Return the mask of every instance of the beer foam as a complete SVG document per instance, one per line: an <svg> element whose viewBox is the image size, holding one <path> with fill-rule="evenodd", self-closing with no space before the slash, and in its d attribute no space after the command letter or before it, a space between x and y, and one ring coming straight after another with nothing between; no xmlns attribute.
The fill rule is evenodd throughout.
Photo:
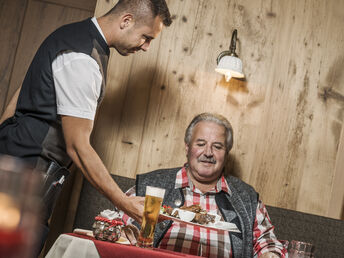
<svg viewBox="0 0 344 258"><path fill-rule="evenodd" d="M155 197L162 198L162 199L164 198L165 190L165 189L149 186L147 186L146 189L146 195L154 196Z"/></svg>

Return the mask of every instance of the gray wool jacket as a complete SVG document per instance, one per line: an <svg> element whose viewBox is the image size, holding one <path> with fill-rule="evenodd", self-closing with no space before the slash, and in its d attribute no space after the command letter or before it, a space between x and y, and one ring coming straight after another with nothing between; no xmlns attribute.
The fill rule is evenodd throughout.
<svg viewBox="0 0 344 258"><path fill-rule="evenodd" d="M229 232L232 247L233 257L253 257L253 229L258 201L258 193L249 185L237 178L229 175L226 179L231 192L230 194L222 191L216 194L215 200L225 221L235 223L241 232L242 233L237 233ZM172 168L153 171L145 174L137 175L136 182L136 194L139 196L145 196L145 190L147 185L158 187L166 189L163 205L167 205L174 208L182 206L184 203L184 198L182 189L175 189L176 174L182 168ZM154 237L154 246L157 247L167 231L173 223L170 219L157 224Z"/></svg>

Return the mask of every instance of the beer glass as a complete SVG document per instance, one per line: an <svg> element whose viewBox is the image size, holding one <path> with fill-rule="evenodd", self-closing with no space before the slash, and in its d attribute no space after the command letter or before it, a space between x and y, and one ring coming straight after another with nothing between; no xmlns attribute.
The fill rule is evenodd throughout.
<svg viewBox="0 0 344 258"><path fill-rule="evenodd" d="M139 238L137 244L139 247L150 248L153 246L154 234L155 226L156 226L165 192L165 189L155 187L147 186L146 191L144 209L143 218L140 231Z"/></svg>

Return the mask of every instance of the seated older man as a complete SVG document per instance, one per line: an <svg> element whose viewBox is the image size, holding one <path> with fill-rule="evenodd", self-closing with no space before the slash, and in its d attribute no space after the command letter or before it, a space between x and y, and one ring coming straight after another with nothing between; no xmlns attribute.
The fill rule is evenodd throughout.
<svg viewBox="0 0 344 258"><path fill-rule="evenodd" d="M252 187L235 177L224 175L224 165L229 152L233 144L233 133L231 125L225 117L216 114L204 113L195 117L186 130L185 137L185 145L187 156L187 162L182 168L166 169L159 170L144 174L137 175L136 186L130 189L126 194L144 196L147 185L159 187L166 189L163 204L173 207L199 205L208 212L220 215L222 220L236 224L241 233L236 233L225 231L217 231L174 221L163 221L157 224L155 232L154 246L175 251L208 257L285 257L286 251L283 246L277 239L266 209L264 205L259 199L259 195ZM133 223L132 219L124 214L123 219L126 224Z"/></svg>

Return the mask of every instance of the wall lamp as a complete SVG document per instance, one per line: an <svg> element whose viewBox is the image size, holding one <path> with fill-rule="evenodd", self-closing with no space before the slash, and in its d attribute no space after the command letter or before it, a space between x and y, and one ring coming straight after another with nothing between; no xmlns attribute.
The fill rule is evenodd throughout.
<svg viewBox="0 0 344 258"><path fill-rule="evenodd" d="M244 78L244 75L242 71L242 62L238 57L238 56L235 52L236 48L237 34L237 30L235 29L232 34L232 37L230 46L229 50L221 52L217 58L217 66L215 70L215 71L224 75L227 82L233 77L236 78Z"/></svg>

